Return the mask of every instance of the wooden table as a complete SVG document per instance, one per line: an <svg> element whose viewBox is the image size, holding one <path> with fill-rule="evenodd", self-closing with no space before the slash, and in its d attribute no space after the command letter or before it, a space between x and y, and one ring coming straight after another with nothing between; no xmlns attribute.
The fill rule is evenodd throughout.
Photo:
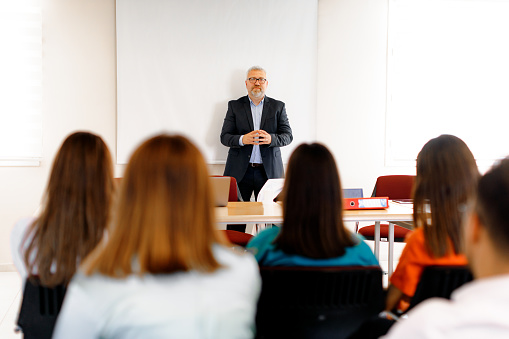
<svg viewBox="0 0 509 339"><path fill-rule="evenodd" d="M412 221L413 204L401 204L393 201L389 201L389 208L382 210L352 210L344 211L344 221L351 222L359 221L362 222L375 222L375 244L374 253L378 261L379 258L380 246L380 221L389 222L389 239L388 258L389 256L388 270L389 276L393 273L394 231L394 226L393 222L402 221ZM282 223L283 221L281 204L272 202L230 202L227 207L216 207L216 219L219 224L237 224Z"/></svg>

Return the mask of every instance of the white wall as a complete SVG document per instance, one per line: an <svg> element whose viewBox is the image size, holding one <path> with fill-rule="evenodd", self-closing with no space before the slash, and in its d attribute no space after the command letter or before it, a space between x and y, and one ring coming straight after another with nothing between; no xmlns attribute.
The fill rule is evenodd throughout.
<svg viewBox="0 0 509 339"><path fill-rule="evenodd" d="M10 231L16 220L24 216L31 216L39 205L54 155L66 135L76 130L89 130L102 136L114 153L116 136L116 65L115 42L115 0L82 0L78 1L58 0L42 0L43 7L43 160L40 167L24 167L0 168L0 256L0 270L12 269L10 253L9 238Z"/></svg>
<svg viewBox="0 0 509 339"><path fill-rule="evenodd" d="M318 15L318 37L317 136L318 140L328 145L336 157L344 188L363 187L365 196L370 196L377 177L386 174L414 174L416 168L388 168L384 166L385 156L386 61L387 39L387 19L388 1L372 0L320 0Z"/></svg>
<svg viewBox="0 0 509 339"><path fill-rule="evenodd" d="M64 137L75 130L88 130L103 136L114 156L116 145L116 69L115 34L115 0L43 0L43 71L44 159L40 167L0 167L0 270L12 270L9 242L10 231L16 220L24 216L32 215L39 205L53 158ZM330 147L338 162L344 187L363 187L366 194L370 194L377 176L389 173L412 173L414 169L384 168L385 85L387 2L378 0L319 0L318 35L318 100L317 131L318 139ZM214 174L222 174L222 165L213 165L210 170ZM117 165L115 175L121 175L123 168Z"/></svg>

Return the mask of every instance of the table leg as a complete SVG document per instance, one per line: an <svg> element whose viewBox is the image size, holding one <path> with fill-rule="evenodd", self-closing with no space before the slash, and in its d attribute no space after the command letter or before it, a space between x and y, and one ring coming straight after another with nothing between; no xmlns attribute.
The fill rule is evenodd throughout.
<svg viewBox="0 0 509 339"><path fill-rule="evenodd" d="M388 249L388 274L389 278L392 275L393 271L394 248L394 224L389 222L388 240L389 244Z"/></svg>
<svg viewBox="0 0 509 339"><path fill-rule="evenodd" d="M380 221L376 221L375 224L375 235L374 233L375 238L374 253L377 260L379 261L380 253Z"/></svg>

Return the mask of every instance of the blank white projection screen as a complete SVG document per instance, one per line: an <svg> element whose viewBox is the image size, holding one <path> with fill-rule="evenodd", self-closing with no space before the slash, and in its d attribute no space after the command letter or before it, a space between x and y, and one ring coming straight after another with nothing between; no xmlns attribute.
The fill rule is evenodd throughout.
<svg viewBox="0 0 509 339"><path fill-rule="evenodd" d="M317 0L263 0L259 1L227 0L204 1L200 0L117 0L117 164L127 163L131 153L140 142L155 134L163 132L183 134L191 139L202 151L208 163L224 163L228 149L220 143L219 136L229 100L236 99L247 94L244 81L246 69L258 64L267 70L268 86L266 95L285 102L294 137L293 144L282 148L284 161L300 142L315 140L317 40Z"/></svg>

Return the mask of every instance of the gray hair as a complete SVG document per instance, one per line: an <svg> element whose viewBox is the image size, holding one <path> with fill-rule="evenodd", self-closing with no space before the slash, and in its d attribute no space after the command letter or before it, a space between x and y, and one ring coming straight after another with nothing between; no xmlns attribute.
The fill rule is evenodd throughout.
<svg viewBox="0 0 509 339"><path fill-rule="evenodd" d="M246 73L246 78L247 78L249 73L252 71L262 71L266 74L267 74L266 70L260 66L253 66L249 68Z"/></svg>

